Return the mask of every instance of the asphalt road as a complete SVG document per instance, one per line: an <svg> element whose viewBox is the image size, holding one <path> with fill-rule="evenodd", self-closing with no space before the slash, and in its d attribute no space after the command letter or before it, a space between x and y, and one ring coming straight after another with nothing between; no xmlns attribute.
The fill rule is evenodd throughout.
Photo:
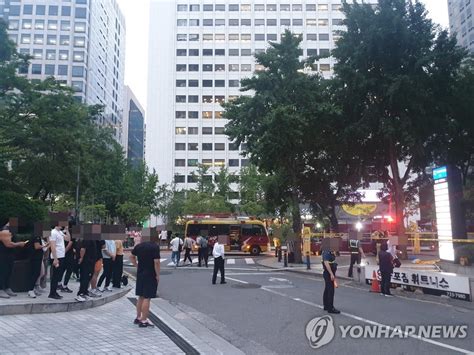
<svg viewBox="0 0 474 355"><path fill-rule="evenodd" d="M333 340L318 349L311 348L306 333L306 326L313 318L328 315L322 308L322 295L325 284L321 278L266 269L249 262L248 257L232 257L235 263L226 265L226 285L211 285L212 268L182 267L176 269L163 262L159 290L160 296L174 303L214 332L249 354L275 353L280 354L310 354L318 352L362 354L441 354L474 353L474 311L436 303L410 299L403 297L387 298L353 286L349 283L339 282L339 287L336 291L335 306L343 312L332 316L335 332ZM463 339L400 337L379 339L358 337L361 327L353 327L353 337L342 338L341 326L373 326L386 325L391 326L387 334L392 335L397 326L417 325L468 325L467 336ZM163 253L162 258L170 257Z"/></svg>

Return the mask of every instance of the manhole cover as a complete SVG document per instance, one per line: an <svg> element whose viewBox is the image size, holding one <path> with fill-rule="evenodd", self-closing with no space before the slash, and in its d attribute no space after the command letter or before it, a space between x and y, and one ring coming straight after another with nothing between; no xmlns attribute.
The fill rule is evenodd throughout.
<svg viewBox="0 0 474 355"><path fill-rule="evenodd" d="M173 273L170 271L160 271L160 275L170 275Z"/></svg>
<svg viewBox="0 0 474 355"><path fill-rule="evenodd" d="M230 286L234 288L245 289L256 289L261 287L261 285L250 283L246 284L238 283L239 284L234 284Z"/></svg>

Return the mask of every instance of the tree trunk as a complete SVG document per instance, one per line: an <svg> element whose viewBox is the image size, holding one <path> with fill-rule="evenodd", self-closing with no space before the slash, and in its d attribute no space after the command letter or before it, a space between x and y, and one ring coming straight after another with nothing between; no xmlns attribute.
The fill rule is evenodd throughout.
<svg viewBox="0 0 474 355"><path fill-rule="evenodd" d="M331 206L328 217L330 221L331 232L337 233L339 232L337 215L336 214L336 208L335 206Z"/></svg>
<svg viewBox="0 0 474 355"><path fill-rule="evenodd" d="M289 251L293 252L294 256L294 263L302 263L302 250L301 252L302 244L301 232L302 226L301 215L299 205L299 198L297 192L293 191L292 194L292 202L291 206L292 214L292 228L294 233L294 237L290 239L289 244Z"/></svg>

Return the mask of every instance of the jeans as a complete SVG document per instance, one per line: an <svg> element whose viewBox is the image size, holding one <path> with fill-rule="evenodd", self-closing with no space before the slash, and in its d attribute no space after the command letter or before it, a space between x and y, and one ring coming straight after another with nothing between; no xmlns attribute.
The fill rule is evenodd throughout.
<svg viewBox="0 0 474 355"><path fill-rule="evenodd" d="M50 287L50 292L49 296L52 296L57 295L57 290L58 284L61 280L64 272L64 258L60 258L58 259L59 263L58 267L54 267L54 265L51 265L51 274L52 272Z"/></svg>
<svg viewBox="0 0 474 355"><path fill-rule="evenodd" d="M172 251L171 259L174 264L177 265L179 264L180 257L179 254L181 254L177 251Z"/></svg>
<svg viewBox="0 0 474 355"><path fill-rule="evenodd" d="M203 259L207 268L208 265L208 249L206 246L205 248L201 247L200 249L199 247L198 260L198 265L201 266L201 262Z"/></svg>

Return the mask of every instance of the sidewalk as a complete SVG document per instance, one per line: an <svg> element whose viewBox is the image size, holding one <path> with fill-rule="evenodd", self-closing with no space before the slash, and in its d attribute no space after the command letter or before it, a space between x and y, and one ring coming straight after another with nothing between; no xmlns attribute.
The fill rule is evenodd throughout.
<svg viewBox="0 0 474 355"><path fill-rule="evenodd" d="M87 309L97 307L116 300L127 294L130 290L131 286L124 287L120 289L114 289L110 292L104 292L100 298L94 298L84 302L79 302L75 300L79 286L79 283L72 279L68 286L73 292L69 293L59 292L63 299L57 300L48 298L49 290L49 283L43 294L34 298L30 298L27 293L18 293L18 296L7 299L0 298L0 316L18 314L54 313L61 312L67 312Z"/></svg>
<svg viewBox="0 0 474 355"><path fill-rule="evenodd" d="M2 355L11 354L55 354L59 353L76 354L108 353L175 354L185 354L174 342L158 328L140 328L132 323L136 315L134 305L124 296L120 299L96 309L89 309L78 312L47 314L12 315L0 317L1 351Z"/></svg>

